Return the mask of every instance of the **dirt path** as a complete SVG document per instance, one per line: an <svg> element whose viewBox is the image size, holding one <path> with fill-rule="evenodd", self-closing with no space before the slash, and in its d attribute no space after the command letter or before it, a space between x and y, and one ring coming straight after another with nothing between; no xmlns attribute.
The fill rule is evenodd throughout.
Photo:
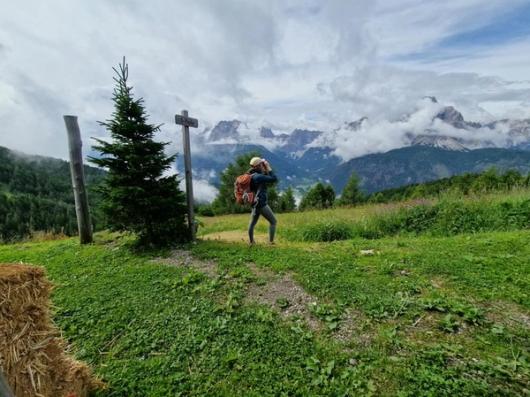
<svg viewBox="0 0 530 397"><path fill-rule="evenodd" d="M300 285L296 283L291 274L278 274L273 272L268 269L259 268L253 263L248 265L251 271L257 278L256 282L249 284L246 290L245 301L249 303L256 303L266 305L271 307L278 311L283 318L300 318L304 319L309 328L313 330L318 330L322 329L321 321L311 314L309 307L317 304L317 299L313 296L305 291Z"/></svg>
<svg viewBox="0 0 530 397"><path fill-rule="evenodd" d="M327 324L315 315L311 309L323 303L316 297L307 292L294 280L294 274L276 273L268 269L259 267L253 263L247 263L248 267L253 276L252 280L247 282L244 288L244 302L248 304L256 303L267 306L278 312L281 317L287 320L303 321L311 331L322 332L327 331ZM169 257L153 259L153 262L171 266L186 267L203 273L212 278L219 277L219 272L216 262L211 260L205 261L193 257L189 251L181 250L174 250ZM363 316L352 309L346 309L338 319L338 327L330 335L336 340L343 342L348 342L362 331L359 326Z"/></svg>
<svg viewBox="0 0 530 397"><path fill-rule="evenodd" d="M239 230L235 230L233 231L226 231L207 234L200 237L204 240L209 240L229 242L241 242L248 243L248 237L247 233ZM256 243L260 244L264 244L268 243L268 235L265 233L255 233L255 239Z"/></svg>
<svg viewBox="0 0 530 397"><path fill-rule="evenodd" d="M193 257L189 251L181 250L173 250L170 256L162 258L156 258L151 261L155 263L160 263L171 266L184 267L191 268L207 275L208 277L213 278L218 275L217 264L213 261L206 261L197 259Z"/></svg>

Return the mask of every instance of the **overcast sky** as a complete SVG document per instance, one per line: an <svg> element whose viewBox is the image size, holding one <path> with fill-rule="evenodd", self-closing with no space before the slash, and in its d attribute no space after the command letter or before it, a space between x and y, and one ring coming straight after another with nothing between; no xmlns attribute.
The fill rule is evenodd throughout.
<svg viewBox="0 0 530 397"><path fill-rule="evenodd" d="M85 146L90 145L89 137L106 135L95 121L107 119L112 111L113 67L126 55L136 95L144 97L152 123L165 123L161 137L180 142L179 130L172 123L174 114L184 108L200 119L201 129L223 119L237 119L287 130L297 127L327 129L366 115L373 119L393 120L409 109L424 95L434 95L443 103L454 104L471 120L530 117L530 3L526 0L371 0L315 1L160 0L144 1L112 0L32 0L18 1L0 0L0 145L26 152L67 158L63 113L79 115Z"/></svg>

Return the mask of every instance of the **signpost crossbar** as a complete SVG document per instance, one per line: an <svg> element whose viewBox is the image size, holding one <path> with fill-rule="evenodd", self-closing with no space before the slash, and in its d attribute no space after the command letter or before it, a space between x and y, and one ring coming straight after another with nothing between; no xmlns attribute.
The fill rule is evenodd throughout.
<svg viewBox="0 0 530 397"><path fill-rule="evenodd" d="M198 128L198 120L194 118L189 117L182 115L175 115L175 122L176 124L195 128Z"/></svg>

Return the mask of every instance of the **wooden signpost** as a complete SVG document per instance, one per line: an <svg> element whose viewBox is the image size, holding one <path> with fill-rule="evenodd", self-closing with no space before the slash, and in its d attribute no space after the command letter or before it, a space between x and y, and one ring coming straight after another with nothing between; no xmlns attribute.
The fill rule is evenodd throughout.
<svg viewBox="0 0 530 397"><path fill-rule="evenodd" d="M81 244L92 243L92 228L90 220L90 215L87 194L85 186L82 152L82 143L78 124L76 116L65 115L64 119L66 126L68 137L70 161L70 167L73 191L74 191L75 207L77 219L79 235Z"/></svg>
<svg viewBox="0 0 530 397"><path fill-rule="evenodd" d="M187 195L188 217L188 225L191 237L193 241L195 240L196 228L194 218L194 203L193 194L192 177L191 154L189 132L189 127L198 128L198 120L190 117L188 117L188 110L183 110L180 115L175 115L175 123L178 125L182 125L184 158L186 190Z"/></svg>

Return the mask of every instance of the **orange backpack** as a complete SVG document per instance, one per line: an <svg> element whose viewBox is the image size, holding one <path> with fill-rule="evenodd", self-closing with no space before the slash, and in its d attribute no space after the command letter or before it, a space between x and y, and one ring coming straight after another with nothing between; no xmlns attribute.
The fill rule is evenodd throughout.
<svg viewBox="0 0 530 397"><path fill-rule="evenodd" d="M235 200L237 204L244 205L248 204L253 205L255 201L255 193L251 191L251 184L252 174L247 173L237 177L234 186L234 192Z"/></svg>

